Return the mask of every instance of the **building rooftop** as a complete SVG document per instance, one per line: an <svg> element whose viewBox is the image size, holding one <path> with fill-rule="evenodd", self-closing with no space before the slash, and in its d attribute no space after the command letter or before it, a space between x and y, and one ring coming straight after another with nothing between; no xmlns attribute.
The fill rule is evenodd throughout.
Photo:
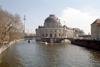
<svg viewBox="0 0 100 67"><path fill-rule="evenodd" d="M60 23L60 19L59 19L54 15L48 15L50 16L45 19L45 23L52 23L50 22L56 23Z"/></svg>
<svg viewBox="0 0 100 67"><path fill-rule="evenodd" d="M100 23L100 19L96 19L92 24L96 23Z"/></svg>

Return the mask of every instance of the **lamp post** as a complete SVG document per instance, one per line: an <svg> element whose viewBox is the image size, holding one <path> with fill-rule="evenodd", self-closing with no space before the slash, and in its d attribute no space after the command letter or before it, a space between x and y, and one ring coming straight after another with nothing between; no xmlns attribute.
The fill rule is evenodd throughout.
<svg viewBox="0 0 100 67"><path fill-rule="evenodd" d="M73 29L73 40L74 38L74 27Z"/></svg>
<svg viewBox="0 0 100 67"><path fill-rule="evenodd" d="M97 41L98 39L98 25L97 28L97 33L96 31L97 37Z"/></svg>

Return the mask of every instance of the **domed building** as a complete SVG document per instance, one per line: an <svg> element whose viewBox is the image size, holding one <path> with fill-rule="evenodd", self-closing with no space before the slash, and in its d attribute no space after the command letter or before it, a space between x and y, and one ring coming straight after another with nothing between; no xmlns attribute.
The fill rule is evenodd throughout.
<svg viewBox="0 0 100 67"><path fill-rule="evenodd" d="M37 42L39 40L50 42L51 42L51 40L52 38L53 40L52 39L53 42L57 42L63 38L73 38L73 29L71 29L64 25L63 27L60 22L60 21L59 17L58 19L55 15L48 15L50 16L46 18L44 22L44 26L38 26L38 29L36 29L36 35L37 39L36 37Z"/></svg>

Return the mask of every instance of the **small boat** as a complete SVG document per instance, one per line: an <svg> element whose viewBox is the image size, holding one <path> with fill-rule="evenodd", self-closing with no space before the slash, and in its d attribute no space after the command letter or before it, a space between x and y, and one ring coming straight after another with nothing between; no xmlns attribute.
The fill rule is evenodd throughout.
<svg viewBox="0 0 100 67"><path fill-rule="evenodd" d="M49 43L45 42L45 46L46 45Z"/></svg>
<svg viewBox="0 0 100 67"><path fill-rule="evenodd" d="M30 40L28 40L28 43L30 43Z"/></svg>
<svg viewBox="0 0 100 67"><path fill-rule="evenodd" d="M49 43L45 42L38 42L36 43L42 44L46 44L47 45Z"/></svg>

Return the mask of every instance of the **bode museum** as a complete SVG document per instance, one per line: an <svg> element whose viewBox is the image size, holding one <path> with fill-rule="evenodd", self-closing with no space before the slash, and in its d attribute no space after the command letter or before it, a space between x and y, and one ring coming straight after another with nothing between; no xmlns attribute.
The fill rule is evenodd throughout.
<svg viewBox="0 0 100 67"><path fill-rule="evenodd" d="M74 28L68 28L66 25L62 26L60 22L60 19L58 18L54 15L48 15L50 16L46 18L44 22L44 26L38 26L38 29L36 29L36 40L38 41L42 41L51 43L52 42L56 43L57 42L61 42L61 40L63 40L65 38L72 38L76 36L78 35L76 34L83 34L83 31L78 30L80 29Z"/></svg>

